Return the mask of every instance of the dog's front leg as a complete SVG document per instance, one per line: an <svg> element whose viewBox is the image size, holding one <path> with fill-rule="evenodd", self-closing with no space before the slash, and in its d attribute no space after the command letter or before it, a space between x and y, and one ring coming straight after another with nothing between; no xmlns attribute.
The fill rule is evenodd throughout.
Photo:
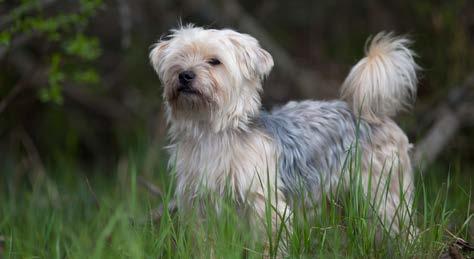
<svg viewBox="0 0 474 259"><path fill-rule="evenodd" d="M253 218L253 223L259 231L259 235L266 239L265 246L264 257L272 257L283 258L287 253L287 238L292 232L291 216L292 212L285 199L284 195L279 191L264 195L260 192L255 194L253 202L253 207L255 215Z"/></svg>

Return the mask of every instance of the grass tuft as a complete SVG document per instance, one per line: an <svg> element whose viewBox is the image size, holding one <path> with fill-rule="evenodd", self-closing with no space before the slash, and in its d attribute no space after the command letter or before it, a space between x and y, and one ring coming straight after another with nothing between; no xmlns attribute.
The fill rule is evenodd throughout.
<svg viewBox="0 0 474 259"><path fill-rule="evenodd" d="M166 208L171 199L173 191L171 182L166 171L157 170L147 178L166 187L163 198L154 196L136 182L141 168L138 163L129 163L125 171L107 175L96 173L90 176L73 168L66 168L47 170L46 176L34 182L30 180L14 181L13 172L6 171L1 177L0 210L0 239L4 240L0 255L6 258L209 258L261 258L266 248L265 239L255 234L254 227L245 220L242 211L237 211L231 198L227 197L217 199L219 212L214 209L217 204L210 202L199 209L172 215L165 209L161 218L157 221L151 220L149 216L153 210L161 204ZM458 237L468 240L472 226L471 187L459 170L454 170L446 180L445 174L428 175L425 179L417 177L416 185L414 221L420 232L411 243L401 236L382 235L381 241L376 241L379 230L367 198L357 185L347 194L337 198L323 193L319 206L302 206L291 215L293 231L289 233L284 225L277 229L278 236L269 235L271 255L276 255L280 245L286 246L288 257L357 258L412 258L437 258ZM206 217L201 217L202 211L206 211ZM267 213L266 221L272 220ZM288 215L279 215L283 220ZM272 206L267 206L267 210L273 210ZM268 233L275 231L268 228Z"/></svg>

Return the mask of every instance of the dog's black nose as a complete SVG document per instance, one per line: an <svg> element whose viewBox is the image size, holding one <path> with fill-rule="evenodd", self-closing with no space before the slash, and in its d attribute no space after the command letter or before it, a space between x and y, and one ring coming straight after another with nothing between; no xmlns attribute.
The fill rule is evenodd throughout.
<svg viewBox="0 0 474 259"><path fill-rule="evenodd" d="M184 71L179 74L179 82L183 85L188 85L195 77L195 73L193 71L187 70L188 71Z"/></svg>

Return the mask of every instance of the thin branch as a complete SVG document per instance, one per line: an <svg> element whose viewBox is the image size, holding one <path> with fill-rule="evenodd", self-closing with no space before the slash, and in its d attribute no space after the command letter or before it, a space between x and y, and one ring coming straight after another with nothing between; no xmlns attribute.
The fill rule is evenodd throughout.
<svg viewBox="0 0 474 259"><path fill-rule="evenodd" d="M77 86L65 85L63 89L64 96L69 99L80 105L87 110L97 115L118 121L126 122L131 119L131 115L128 109L124 108L121 104L114 100L109 98L97 96L86 92L82 90Z"/></svg>
<svg viewBox="0 0 474 259"><path fill-rule="evenodd" d="M450 109L444 109L443 113L439 117L423 139L416 143L416 148L413 156L415 165L422 171L430 164L436 159L443 149L455 135L461 126L461 122L458 114Z"/></svg>
<svg viewBox="0 0 474 259"><path fill-rule="evenodd" d="M35 179L41 179L45 178L46 173L45 168L43 163L39 152L35 145L33 140L22 126L19 126L16 131L19 135L20 140L24 147L28 156L28 159L33 169L37 169L34 171L36 172Z"/></svg>
<svg viewBox="0 0 474 259"><path fill-rule="evenodd" d="M4 111L11 102L25 87L27 80L25 79L23 79L19 81L8 94L5 98L0 101L0 114Z"/></svg>
<svg viewBox="0 0 474 259"><path fill-rule="evenodd" d="M448 95L448 98L439 105L439 107L434 109L436 119L426 136L416 143L413 155L413 166L423 172L424 172L428 165L434 162L435 160L446 146L456 134L462 126L469 126L473 117L472 114L472 109L474 106L470 102L472 90L472 86L474 86L474 74L471 74L461 87L453 88Z"/></svg>
<svg viewBox="0 0 474 259"><path fill-rule="evenodd" d="M14 49L18 48L22 46L34 38L38 33L36 33L32 32L34 33L20 35L20 36L15 37L8 45L4 46L0 46L0 60L1 60L6 57L8 52Z"/></svg>
<svg viewBox="0 0 474 259"><path fill-rule="evenodd" d="M100 209L100 203L95 192L94 191L91 185L90 184L89 180L87 176L85 176L85 181L89 191L90 192L92 196L97 209Z"/></svg>
<svg viewBox="0 0 474 259"><path fill-rule="evenodd" d="M50 6L56 2L58 0L41 0L36 2L32 2L28 4L21 5L15 9L14 8L15 12L9 12L9 15L5 15L0 21L0 30L3 30L7 25L12 23L13 22L14 22L17 17L16 15L18 14L22 14L24 15L29 13L36 9L40 9L42 10Z"/></svg>
<svg viewBox="0 0 474 259"><path fill-rule="evenodd" d="M139 184L146 188L151 194L155 196L162 197L163 195L163 193L161 189L157 186L147 180L143 177L139 176L138 179Z"/></svg>
<svg viewBox="0 0 474 259"><path fill-rule="evenodd" d="M101 97L94 95L82 90L80 87L66 84L63 89L63 93L66 98L78 104L87 110L97 115L123 123L129 122L132 116L130 111L120 103L113 99L105 97ZM31 84L36 87L42 87L48 84L46 68L39 67L29 55L22 51L18 50L13 53L9 59L11 63L19 72L22 76L26 78L30 77ZM32 76L30 71L37 71Z"/></svg>
<svg viewBox="0 0 474 259"><path fill-rule="evenodd" d="M151 219L156 222L160 221L164 213L164 204L161 204L158 208L154 209L151 213ZM167 207L168 213L172 214L176 212L178 208L177 209L177 204L175 200L173 199L168 202Z"/></svg>

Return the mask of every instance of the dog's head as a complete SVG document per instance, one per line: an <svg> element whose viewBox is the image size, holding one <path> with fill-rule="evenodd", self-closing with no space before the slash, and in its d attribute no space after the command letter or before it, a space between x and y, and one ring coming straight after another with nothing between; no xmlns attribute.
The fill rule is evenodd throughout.
<svg viewBox="0 0 474 259"><path fill-rule="evenodd" d="M261 48L257 40L249 35L236 32L228 29L220 30L199 28L190 25L171 31L170 35L154 45L150 55L150 60L164 87L164 99L170 113L170 118L176 120L190 120L208 123L216 130L221 130L230 126L237 126L259 111L260 105L260 92L262 88L261 82L270 72L273 66L272 56L265 50Z"/></svg>

